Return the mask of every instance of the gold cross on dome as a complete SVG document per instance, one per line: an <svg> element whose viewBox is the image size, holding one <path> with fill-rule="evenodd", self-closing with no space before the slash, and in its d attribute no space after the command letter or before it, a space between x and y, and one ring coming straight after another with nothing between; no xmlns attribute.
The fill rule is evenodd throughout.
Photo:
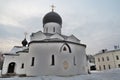
<svg viewBox="0 0 120 80"><path fill-rule="evenodd" d="M52 11L53 13L55 6L54 5L51 5Z"/></svg>

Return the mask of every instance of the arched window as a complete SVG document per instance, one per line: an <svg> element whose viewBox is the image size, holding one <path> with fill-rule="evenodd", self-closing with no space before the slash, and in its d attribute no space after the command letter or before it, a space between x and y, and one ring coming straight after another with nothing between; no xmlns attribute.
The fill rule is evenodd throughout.
<svg viewBox="0 0 120 80"><path fill-rule="evenodd" d="M54 66L55 64L55 58L53 54L51 57L51 65Z"/></svg>
<svg viewBox="0 0 120 80"><path fill-rule="evenodd" d="M24 67L24 63L22 63L21 68L22 70Z"/></svg>
<svg viewBox="0 0 120 80"><path fill-rule="evenodd" d="M35 57L32 57L31 67L32 66L34 66Z"/></svg>
<svg viewBox="0 0 120 80"><path fill-rule="evenodd" d="M46 28L46 34L48 32L48 28Z"/></svg>
<svg viewBox="0 0 120 80"><path fill-rule="evenodd" d="M66 43L65 43L61 46L60 51L61 52L66 52L71 53L72 52L70 46Z"/></svg>
<svg viewBox="0 0 120 80"><path fill-rule="evenodd" d="M118 68L120 68L120 64L118 64Z"/></svg>
<svg viewBox="0 0 120 80"><path fill-rule="evenodd" d="M53 32L55 32L55 27L53 27Z"/></svg>
<svg viewBox="0 0 120 80"><path fill-rule="evenodd" d="M104 71L106 68L106 66L104 64L103 67Z"/></svg>
<svg viewBox="0 0 120 80"><path fill-rule="evenodd" d="M106 59L107 57L107 61L109 61L109 57L107 55Z"/></svg>
<svg viewBox="0 0 120 80"><path fill-rule="evenodd" d="M67 50L65 46L63 49L63 51L66 51Z"/></svg>
<svg viewBox="0 0 120 80"><path fill-rule="evenodd" d="M104 57L102 57L102 61L104 61Z"/></svg>
<svg viewBox="0 0 120 80"><path fill-rule="evenodd" d="M111 69L111 67L112 66L108 65L108 68Z"/></svg>
<svg viewBox="0 0 120 80"><path fill-rule="evenodd" d="M119 60L119 56L117 54L116 56L116 60Z"/></svg>
<svg viewBox="0 0 120 80"><path fill-rule="evenodd" d="M100 58L98 58L98 62L100 62Z"/></svg>
<svg viewBox="0 0 120 80"><path fill-rule="evenodd" d="M99 70L101 70L101 66L99 66Z"/></svg>
<svg viewBox="0 0 120 80"><path fill-rule="evenodd" d="M76 65L76 60L74 55L73 60L73 64Z"/></svg>

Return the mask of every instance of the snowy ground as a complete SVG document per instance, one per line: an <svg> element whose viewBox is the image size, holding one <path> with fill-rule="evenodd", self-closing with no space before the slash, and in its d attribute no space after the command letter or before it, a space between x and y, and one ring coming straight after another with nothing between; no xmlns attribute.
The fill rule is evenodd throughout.
<svg viewBox="0 0 120 80"><path fill-rule="evenodd" d="M64 77L52 76L48 76L34 77L20 77L6 78L0 78L0 80L120 80L120 69L112 69L112 70L97 72L92 72L92 74L86 75L81 75L69 77Z"/></svg>

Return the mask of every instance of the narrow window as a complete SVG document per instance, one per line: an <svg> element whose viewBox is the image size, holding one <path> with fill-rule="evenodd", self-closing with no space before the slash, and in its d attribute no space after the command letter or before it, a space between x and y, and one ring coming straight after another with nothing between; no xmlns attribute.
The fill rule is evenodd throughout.
<svg viewBox="0 0 120 80"><path fill-rule="evenodd" d="M101 66L99 66L99 70L101 70Z"/></svg>
<svg viewBox="0 0 120 80"><path fill-rule="evenodd" d="M24 67L24 63L22 63L21 68L22 70Z"/></svg>
<svg viewBox="0 0 120 80"><path fill-rule="evenodd" d="M119 60L118 54L116 57L116 60Z"/></svg>
<svg viewBox="0 0 120 80"><path fill-rule="evenodd" d="M106 59L107 57L107 61L109 61L109 57L107 55Z"/></svg>
<svg viewBox="0 0 120 80"><path fill-rule="evenodd" d="M102 57L102 61L104 61L104 57Z"/></svg>
<svg viewBox="0 0 120 80"><path fill-rule="evenodd" d="M51 64L52 66L55 65L55 59L54 55L52 55L52 59Z"/></svg>
<svg viewBox="0 0 120 80"><path fill-rule="evenodd" d="M35 57L32 57L32 61L31 66L34 66L34 63Z"/></svg>
<svg viewBox="0 0 120 80"><path fill-rule="evenodd" d="M65 52L63 51L67 52L72 53L70 46L66 43L65 43L61 46L60 51L61 52Z"/></svg>
<svg viewBox="0 0 120 80"><path fill-rule="evenodd" d="M76 65L75 55L73 59L73 64Z"/></svg>
<svg viewBox="0 0 120 80"><path fill-rule="evenodd" d="M118 68L120 68L120 64L118 64Z"/></svg>
<svg viewBox="0 0 120 80"><path fill-rule="evenodd" d="M105 65L103 65L104 71L106 69Z"/></svg>
<svg viewBox="0 0 120 80"><path fill-rule="evenodd" d="M46 34L48 32L48 28L46 28Z"/></svg>
<svg viewBox="0 0 120 80"><path fill-rule="evenodd" d="M108 65L108 68L111 69L111 67L112 66Z"/></svg>
<svg viewBox="0 0 120 80"><path fill-rule="evenodd" d="M55 32L55 27L53 27L53 32Z"/></svg>
<svg viewBox="0 0 120 80"><path fill-rule="evenodd" d="M100 62L100 58L98 58L98 62Z"/></svg>

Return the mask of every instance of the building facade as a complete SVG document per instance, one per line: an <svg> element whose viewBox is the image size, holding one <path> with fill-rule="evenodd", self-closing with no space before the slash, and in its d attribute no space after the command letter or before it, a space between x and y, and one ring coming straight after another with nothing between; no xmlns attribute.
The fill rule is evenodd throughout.
<svg viewBox="0 0 120 80"><path fill-rule="evenodd" d="M96 69L100 71L105 70L116 68L120 68L120 49L116 49L116 50L107 51L103 51L99 53L94 56L95 57L95 61Z"/></svg>
<svg viewBox="0 0 120 80"><path fill-rule="evenodd" d="M2 71L2 75L23 75L30 76L55 75L65 76L83 74L87 74L88 70L87 68L86 51L85 53L86 46L85 44L81 44L79 39L77 38L73 35L68 36L64 35L61 33L62 23L62 19L59 14L55 12L52 9L52 11L46 14L43 19L43 32L41 31L36 32L31 34L30 37L31 40L30 41L26 47L27 43L26 37L22 42L23 46L22 47L18 46L15 46L12 51L8 54L5 54L4 57L4 61Z"/></svg>

